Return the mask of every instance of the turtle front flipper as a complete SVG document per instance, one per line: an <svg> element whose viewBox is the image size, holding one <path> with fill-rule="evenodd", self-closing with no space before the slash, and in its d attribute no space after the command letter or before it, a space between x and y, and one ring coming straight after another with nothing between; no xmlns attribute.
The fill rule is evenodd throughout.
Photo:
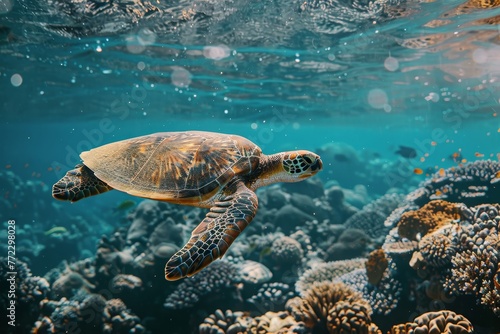
<svg viewBox="0 0 500 334"><path fill-rule="evenodd" d="M171 281L195 274L215 260L223 256L232 243L252 220L257 212L258 204L258 200L256 194L245 186L242 181L232 185L236 188L234 192L222 198L212 207L203 220L193 231L190 239L185 246L170 258L165 267L165 278Z"/></svg>
<svg viewBox="0 0 500 334"><path fill-rule="evenodd" d="M68 200L72 202L75 202L83 198L99 194L114 189L98 178L97 178L91 170L83 164L79 164L72 170L68 171L63 178L53 185L52 190L52 196L57 199L62 200Z"/></svg>

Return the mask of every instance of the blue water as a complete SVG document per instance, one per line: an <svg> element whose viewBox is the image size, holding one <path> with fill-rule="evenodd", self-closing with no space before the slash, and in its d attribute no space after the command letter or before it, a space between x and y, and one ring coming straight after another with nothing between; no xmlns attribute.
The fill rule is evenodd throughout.
<svg viewBox="0 0 500 334"><path fill-rule="evenodd" d="M138 203L142 200L115 191L71 205L55 201L50 194L51 186L79 162L79 153L107 143L157 132L199 130L238 134L252 140L267 154L294 149L328 152L328 145L344 145L363 166L344 163L330 155L324 155L324 170L318 177L324 185L338 184L347 190L358 184L365 185L371 201L395 189L406 194L436 171L483 159L500 160L500 3L469 1L424 2L414 1L276 1L269 2L233 1L190 1L172 2L124 1L0 0L0 171L6 180L15 176L25 184L35 184L33 192L17 199L12 197L16 192L2 181L2 220L15 219L40 235L54 226L64 226L68 216L77 216L90 228L80 236L83 241L67 260L63 256L43 267L43 259L25 258L35 275L42 276L63 260L72 261L94 255L99 237L127 224L126 212L112 213L120 202L131 199ZM205 308L196 310L200 316L184 333L196 332L200 320L215 310ZM401 145L415 149L417 156L408 159L395 153ZM395 175L384 179L386 165L402 165ZM499 330L480 323L487 333ZM176 326L172 333L183 333Z"/></svg>

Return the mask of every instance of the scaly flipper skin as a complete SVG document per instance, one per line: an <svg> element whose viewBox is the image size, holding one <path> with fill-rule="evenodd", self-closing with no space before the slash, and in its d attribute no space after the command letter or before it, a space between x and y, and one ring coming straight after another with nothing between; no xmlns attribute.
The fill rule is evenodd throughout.
<svg viewBox="0 0 500 334"><path fill-rule="evenodd" d="M171 281L194 275L215 260L223 256L232 243L252 220L257 212L258 204L258 200L255 193L246 187L242 181L237 181L228 187L229 192L234 189L234 192L224 196L212 207L203 220L193 232L190 239L184 247L171 257L167 263L165 269L165 278Z"/></svg>
<svg viewBox="0 0 500 334"><path fill-rule="evenodd" d="M68 171L64 177L55 184L53 185L52 192L53 197L60 200L68 200L72 202L75 202L83 198L99 194L111 190L112 188L104 182L97 178L91 170L87 167L85 165L79 164L72 170Z"/></svg>

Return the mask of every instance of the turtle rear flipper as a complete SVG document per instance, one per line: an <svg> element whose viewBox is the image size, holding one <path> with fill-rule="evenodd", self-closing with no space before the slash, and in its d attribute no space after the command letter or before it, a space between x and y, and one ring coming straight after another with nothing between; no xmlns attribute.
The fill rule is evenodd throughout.
<svg viewBox="0 0 500 334"><path fill-rule="evenodd" d="M52 192L53 197L60 200L68 200L72 202L75 202L83 198L99 194L114 189L98 178L97 178L91 170L83 164L79 164L72 170L68 171L64 177L55 184L53 185Z"/></svg>

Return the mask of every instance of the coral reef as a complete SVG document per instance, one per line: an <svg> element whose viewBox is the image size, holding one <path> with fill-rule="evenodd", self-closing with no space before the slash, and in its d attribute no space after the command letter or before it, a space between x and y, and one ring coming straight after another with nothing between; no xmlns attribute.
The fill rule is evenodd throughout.
<svg viewBox="0 0 500 334"><path fill-rule="evenodd" d="M458 166L440 170L434 174L431 178L423 182L418 189L408 195L408 199L418 205L421 206L430 201L440 199L450 202L460 202L469 206L473 206L485 203L494 203L500 201L500 188L497 184L500 180L500 162L488 160L478 160L473 162Z"/></svg>
<svg viewBox="0 0 500 334"><path fill-rule="evenodd" d="M500 205L496 204L492 205L482 205L472 208L474 216L473 225L468 229L462 230L459 237L460 244L455 247L460 250L455 253L451 259L452 268L451 273L446 279L445 285L448 291L454 295L471 294L476 297L477 302L490 308L496 315L500 317L500 291L498 281L500 269L500 232Z"/></svg>
<svg viewBox="0 0 500 334"><path fill-rule="evenodd" d="M107 225L102 236L82 249L81 234L89 228L85 222L96 215L81 213L69 218L62 212L58 219L69 219L73 227L27 225L19 228L19 248L29 264L18 261L16 282L17 292L17 315L22 332L57 333L77 331L97 333L162 332L166 328L176 333L194 332L197 325L200 333L380 333L379 329L393 333L470 333L473 327L500 328L500 204L486 204L498 198L498 176L494 162L479 162L439 172L404 199L400 189L392 189L385 195L379 196L368 186L353 184L351 189L342 188L335 180L325 186L318 181L268 187L259 191L260 207L258 215L245 231L245 237L233 245L222 260L214 262L201 273L178 282L165 283L163 276L165 262L186 240L204 214L203 210L174 206L167 203L143 200L119 218L122 225ZM33 196L33 191L14 176L3 173L0 180L21 196ZM48 256L57 251L40 278L27 269L42 256ZM6 288L7 269L3 260L0 266L1 287ZM43 213L60 214L56 205ZM409 313L422 315L407 323ZM370 177L370 172L360 176L360 180ZM435 197L440 192L446 195L445 199ZM0 305L8 305L4 295ZM13 205L8 198L2 205ZM361 172L367 172L365 167L359 166Z"/></svg>
<svg viewBox="0 0 500 334"><path fill-rule="evenodd" d="M18 327L19 332L29 332L31 326L37 318L39 313L39 309L38 304L50 295L51 290L50 285L44 277L33 276L26 263L20 261L16 261L14 269L8 265L9 263L7 258L2 257L0 260L0 289L2 292L0 295L0 306L5 311L6 317L5 322L14 320ZM12 294L15 295L15 308L12 312L9 308L11 307ZM8 317L13 314L13 318Z"/></svg>

